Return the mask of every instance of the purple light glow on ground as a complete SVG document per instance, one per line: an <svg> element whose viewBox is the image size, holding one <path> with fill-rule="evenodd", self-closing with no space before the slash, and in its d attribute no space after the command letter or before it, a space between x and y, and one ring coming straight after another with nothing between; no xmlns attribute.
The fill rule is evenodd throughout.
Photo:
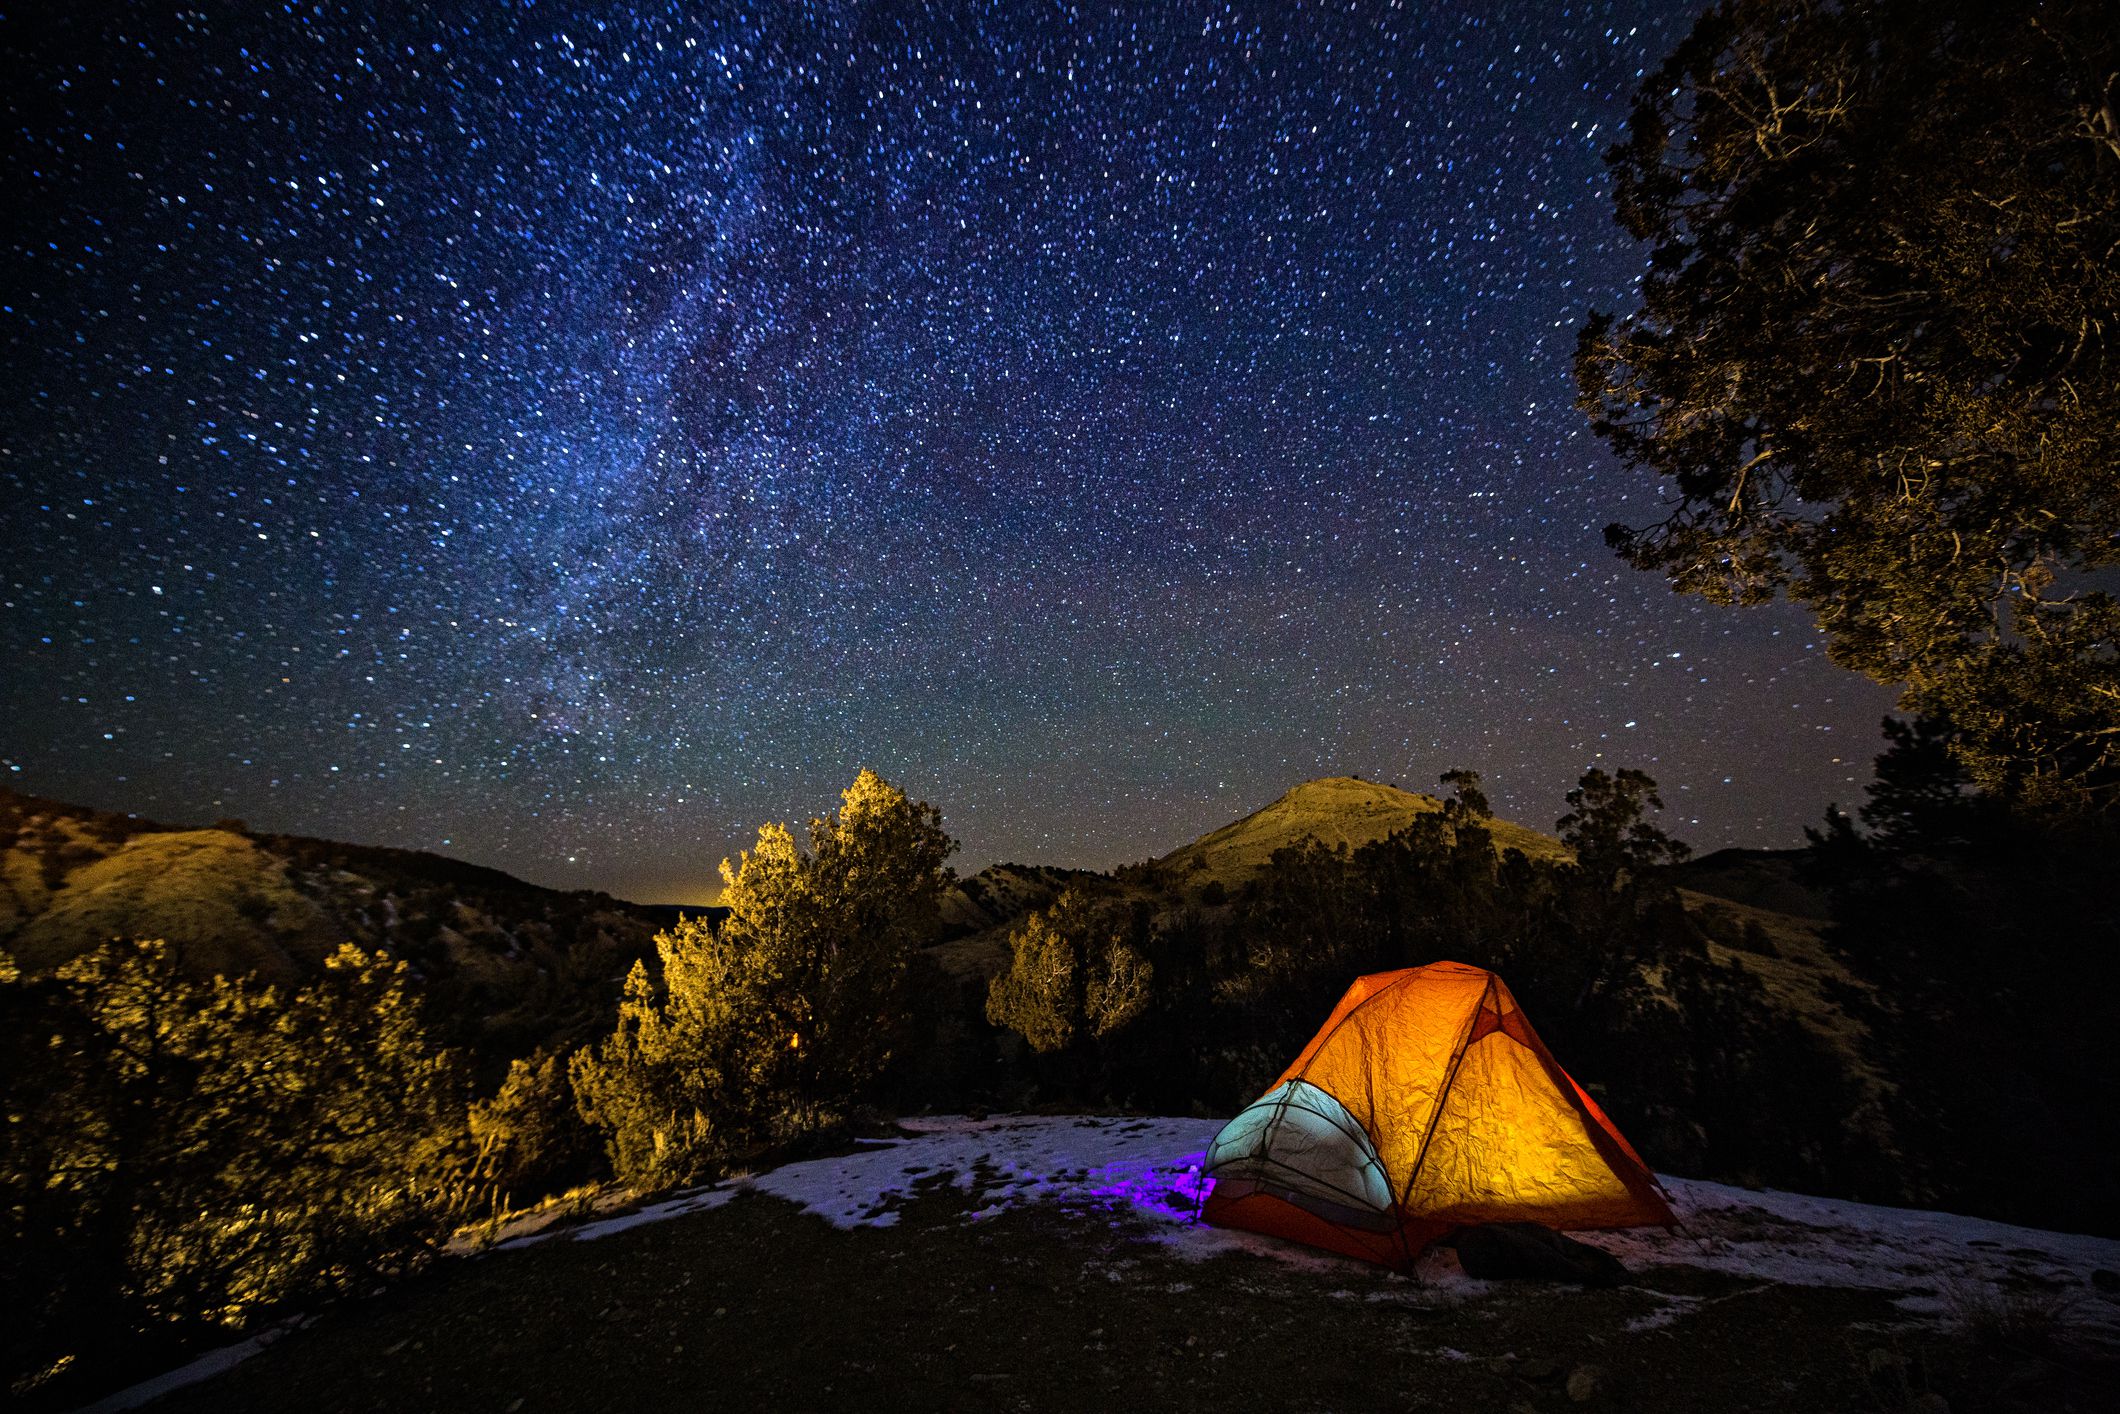
<svg viewBox="0 0 2120 1414"><path fill-rule="evenodd" d="M1199 1173L1206 1149L1223 1122L1184 1118L1001 1115L987 1118L919 1117L901 1122L906 1137L872 1141L862 1151L744 1176L573 1228L555 1227L557 1211L518 1218L501 1231L501 1248L552 1238L585 1240L710 1212L746 1190L785 1199L839 1227L895 1225L902 1207L922 1189L942 1182L983 1202L976 1219L1031 1200L1097 1206L1116 1217L1138 1216L1143 1239L1188 1262L1239 1253L1314 1271L1344 1271L1357 1264L1297 1244L1205 1225L1194 1214L1213 1184ZM2120 1351L2120 1303L2095 1286L2093 1273L2120 1268L2120 1241L2026 1229L1939 1213L1896 1209L1663 1176L1685 1229L1581 1234L1634 1267L1687 1266L1770 1283L1883 1290L1911 1317L1942 1318L1947 1290L2072 1290L2086 1293L2068 1316L2078 1336ZM1488 1298L1490 1285L1464 1276L1447 1253L1389 1297L1409 1305ZM210 1356L191 1367L109 1398L97 1410L119 1411L235 1363L263 1344L261 1339ZM1637 1318L1637 1330L1670 1326L1713 1302L1685 1294L1653 1293L1664 1308Z"/></svg>
<svg viewBox="0 0 2120 1414"><path fill-rule="evenodd" d="M571 1231L578 1241L706 1211L747 1190L782 1198L840 1227L893 1225L920 1193L942 1184L968 1196L979 1221L1031 1202L1058 1203L1103 1213L1141 1239L1189 1261L1240 1253L1316 1270L1345 1270L1350 1261L1289 1242L1207 1225L1195 1217L1213 1181L1202 1177L1201 1162L1222 1121L1185 1118L997 1115L917 1117L900 1122L905 1137L873 1141L855 1154L797 1163L696 1191ZM1676 1264L1769 1282L1885 1290L1912 1316L1937 1316L1946 1284L2001 1289L2013 1285L2090 1291L2093 1270L2120 1268L2120 1241L2029 1230L1946 1214L1895 1209L1662 1176L1685 1227L1580 1234L1637 1269ZM1422 1265L1416 1288L1423 1298L1480 1298L1488 1285L1465 1277L1444 1253ZM2080 1331L2120 1349L2120 1302L2095 1292L2071 1316ZM1678 1320L1693 1298L1669 1297ZM517 1227L513 1241L536 1239Z"/></svg>
<svg viewBox="0 0 2120 1414"><path fill-rule="evenodd" d="M1092 1172L1085 1196L1115 1208L1122 1204L1155 1221L1193 1223L1215 1183L1201 1174L1205 1148L1160 1165L1113 1164Z"/></svg>

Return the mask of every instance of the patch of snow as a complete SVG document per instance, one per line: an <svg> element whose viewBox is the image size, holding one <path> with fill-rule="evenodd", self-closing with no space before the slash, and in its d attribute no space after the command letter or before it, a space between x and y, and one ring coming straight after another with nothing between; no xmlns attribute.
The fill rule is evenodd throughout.
<svg viewBox="0 0 2120 1414"><path fill-rule="evenodd" d="M1678 1320L1680 1316L1690 1314L1699 1309L1702 1303L1698 1298L1667 1293L1653 1293L1662 1304L1656 1309L1628 1320L1623 1328L1629 1335L1666 1327Z"/></svg>
<svg viewBox="0 0 2120 1414"><path fill-rule="evenodd" d="M972 1222L1033 1201L1104 1210L1171 1254L1191 1261L1242 1252L1321 1272L1346 1272L1348 1259L1262 1236L1210 1227L1195 1220L1202 1196L1199 1163L1221 1121L1184 1118L998 1115L923 1117L902 1121L905 1138L875 1142L845 1156L794 1163L573 1229L575 1240L587 1240L722 1204L745 1189L780 1197L841 1227L894 1225L901 1208L929 1186L945 1185L973 1199ZM1911 1315L1933 1317L1944 1312L1946 1288L2035 1286L2081 1296L2072 1315L2081 1329L2120 1341L2120 1302L2089 1281L2095 1269L2120 1270L2120 1241L2048 1232L1977 1219L1664 1177L1682 1227L1578 1234L1634 1267L1690 1266L1760 1282L1882 1290ZM1407 1299L1428 1302L1478 1300L1494 1286L1465 1276L1452 1253L1433 1252L1421 1260ZM1707 1304L1698 1298L1660 1297L1664 1304L1630 1323L1629 1329L1656 1330Z"/></svg>
<svg viewBox="0 0 2120 1414"><path fill-rule="evenodd" d="M574 1228L543 1227L495 1244L496 1251L561 1237L582 1242L721 1206L746 1190L778 1196L842 1228L894 1225L901 1207L930 1185L945 1184L978 1200L972 1222L1033 1200L1100 1208L1173 1255L1193 1261L1239 1252L1314 1271L1343 1274L1360 1264L1312 1248L1199 1223L1200 1160L1222 1121L1185 1118L1002 1115L988 1118L922 1117L900 1122L905 1138L870 1141L855 1153L744 1175ZM1932 1318L1944 1312L1946 1289L2036 1287L2076 1297L2068 1316L2085 1336L2120 1344L2120 1297L2095 1289L2095 1270L2120 1271L2120 1241L2037 1230L1973 1218L1663 1177L1682 1227L1575 1234L1639 1269L1684 1265L1774 1284L1881 1289L1910 1315ZM291 1329L282 1325L104 1400L82 1414L113 1414L232 1367ZM1433 1251L1419 1260L1414 1283L1367 1297L1429 1306L1479 1300L1496 1286L1464 1275L1453 1252ZM1709 1299L1648 1292L1663 1304L1626 1325L1629 1333L1664 1328L1692 1311L1764 1289L1757 1285ZM1115 1282L1136 1263L1104 1264ZM1443 1359L1471 1359L1462 1351L1441 1349Z"/></svg>
<svg viewBox="0 0 2120 1414"><path fill-rule="evenodd" d="M172 1392L210 1379L232 1368L275 1343L286 1335L309 1324L313 1317L299 1316L278 1323L245 1340L208 1352L185 1365L107 1396L92 1404L76 1410L74 1414L113 1414L132 1409Z"/></svg>
<svg viewBox="0 0 2120 1414"><path fill-rule="evenodd" d="M690 1213L709 1210L723 1205L736 1195L738 1187L733 1184L684 1195L617 1216L600 1220L572 1230L571 1235L577 1240L588 1240ZM526 1245L553 1234L547 1231L505 1245Z"/></svg>
<svg viewBox="0 0 2120 1414"><path fill-rule="evenodd" d="M1781 1284L1875 1289L1896 1293L1895 1304L1912 1315L1935 1316L1945 1311L1945 1289L1971 1287L2059 1289L2082 1296L2073 1315L2085 1330L2120 1339L2120 1302L2094 1288L2090 1274L2099 1269L2120 1270L2120 1241L2040 1230L1939 1212L1893 1208L1775 1191L1742 1189L1704 1181L1663 1177L1682 1227L1678 1232L1639 1229L1579 1235L1635 1266L1683 1265Z"/></svg>

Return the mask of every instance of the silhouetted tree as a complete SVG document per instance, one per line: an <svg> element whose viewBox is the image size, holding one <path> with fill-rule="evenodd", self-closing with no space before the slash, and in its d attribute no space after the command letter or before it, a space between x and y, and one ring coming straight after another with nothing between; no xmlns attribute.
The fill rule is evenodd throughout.
<svg viewBox="0 0 2120 1414"><path fill-rule="evenodd" d="M1578 866L1592 879L1608 885L1625 875L1637 877L1665 865L1680 862L1690 855L1690 849L1646 818L1646 811L1664 809L1653 778L1638 770L1626 767L1609 774L1601 768L1590 768L1565 798L1571 809L1555 823L1562 842L1574 852Z"/></svg>
<svg viewBox="0 0 2120 1414"><path fill-rule="evenodd" d="M1874 1005L1851 997L1851 1010L1869 1028L1881 1068L1895 1079L1889 1109L1903 1153L1904 1199L2051 1226L2111 1233L2120 1184L2111 1156L2120 1149L2120 1065L2110 1045L2112 998L2120 984L2120 905L2110 879L2112 859L2120 858L2120 821L2109 814L2039 817L2005 811L1967 786L1937 722L1893 723L1861 816L1865 830L1837 811L1811 836L1811 876L1832 895L1833 942L1855 972L1878 987ZM2024 1184L2028 1170L2046 1175L2041 1184Z"/></svg>
<svg viewBox="0 0 2120 1414"><path fill-rule="evenodd" d="M2120 346L2120 24L2102 0L2025 4L1975 0L1726 0L1641 85L1625 141L1608 153L1621 223L1651 250L1638 310L1590 318L1576 354L1581 405L1615 453L1665 479L1669 515L1647 528L1610 527L1608 537L1624 558L1718 604L1760 604L1784 592L1816 613L1834 661L1904 689L1903 708L1951 724L1946 746L1980 790L2020 808L2065 812L2120 804L2120 612L2101 573L2120 562Z"/></svg>
<svg viewBox="0 0 2120 1414"><path fill-rule="evenodd" d="M1481 777L1478 772L1467 768L1455 768L1443 773L1440 778L1441 783L1452 788L1452 797L1444 802L1444 816L1453 823L1491 820L1492 814L1488 799L1481 788Z"/></svg>
<svg viewBox="0 0 2120 1414"><path fill-rule="evenodd" d="M1353 974L1373 968L1379 956L1379 940L1366 895L1345 844L1326 845L1311 837L1275 851L1264 870L1247 885L1239 911L1236 955L1218 985L1227 1000L1271 1018L1281 1013L1315 1015L1320 1005L1329 1005Z"/></svg>

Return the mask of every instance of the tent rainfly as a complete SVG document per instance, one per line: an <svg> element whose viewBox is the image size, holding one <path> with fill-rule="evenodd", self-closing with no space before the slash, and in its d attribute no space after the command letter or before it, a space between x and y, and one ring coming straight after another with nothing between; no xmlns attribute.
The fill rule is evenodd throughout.
<svg viewBox="0 0 2120 1414"><path fill-rule="evenodd" d="M1435 1239L1464 1224L1529 1221L1562 1230L1675 1224L1666 1196L1648 1169L1591 1097L1555 1062L1503 981L1484 969L1451 962L1358 977L1310 1043L1269 1090L1220 1131L1203 1160L1203 1177L1214 1181L1201 1214L1207 1222L1264 1233L1404 1269Z"/></svg>

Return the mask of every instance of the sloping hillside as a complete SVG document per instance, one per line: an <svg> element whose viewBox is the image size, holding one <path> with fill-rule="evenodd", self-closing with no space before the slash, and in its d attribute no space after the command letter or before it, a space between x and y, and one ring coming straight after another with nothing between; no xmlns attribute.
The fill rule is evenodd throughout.
<svg viewBox="0 0 2120 1414"><path fill-rule="evenodd" d="M0 945L29 973L48 970L114 937L156 937L178 945L195 972L258 975L277 982L299 981L342 942L383 951L409 962L429 987L433 1014L445 1021L451 1039L491 1054L521 1054L541 1043L579 1038L580 1027L605 1024L617 981L667 920L667 910L641 908L598 893L549 891L496 871L424 853L347 845L301 837L251 834L236 821L194 830L12 794L0 796Z"/></svg>
<svg viewBox="0 0 2120 1414"><path fill-rule="evenodd" d="M59 840L60 869L47 869L48 854L12 847L4 865L8 886L0 919L0 942L30 971L51 969L99 942L116 937L160 937L179 946L202 972L252 973L287 982L312 970L346 934L317 902L295 887L287 861L261 850L247 837L224 829L178 830L138 834L113 843L99 842L64 817L44 817L37 823Z"/></svg>
<svg viewBox="0 0 2120 1414"><path fill-rule="evenodd" d="M947 889L938 903L944 939L977 933L1047 906L1068 883L1105 880L1107 876L1081 870L1004 863L991 866Z"/></svg>
<svg viewBox="0 0 2120 1414"><path fill-rule="evenodd" d="M454 1040L518 1054L544 1042L581 1040L604 1023L616 981L677 910L636 906L595 893L544 890L497 871L429 854L249 832L238 822L191 829L0 792L0 946L31 972L46 970L112 937L161 937L181 946L197 972L251 973L285 983L301 979L342 941L386 950L411 962L434 990L438 1013L452 1019ZM949 975L980 986L1007 962L1007 931L1072 883L1155 906L1198 899L1209 882L1235 893L1278 850L1308 837L1352 848L1382 838L1442 808L1436 798L1347 776L1302 782L1268 806L1118 877L1046 866L997 864L948 890L941 901L943 935L933 955ZM1823 943L1820 900L1804 886L1785 853L1731 850L1684 865L1676 882L1719 959L1736 961L1761 979L1776 1004L1831 1041L1855 1073L1875 1086L1866 1031L1843 1004L1864 986ZM1499 820L1492 825L1497 845L1549 860L1568 857L1557 839Z"/></svg>
<svg viewBox="0 0 2120 1414"><path fill-rule="evenodd" d="M1848 1072L1874 1094L1891 1086L1877 1061L1869 1027L1853 1012L1871 1005L1875 990L1828 944L1829 908L1824 896L1803 881L1799 867L1800 851L1725 849L1685 863L1672 872L1680 900L1708 943L1713 960L1739 965L1759 980L1771 1004L1825 1040L1848 1067Z"/></svg>
<svg viewBox="0 0 2120 1414"><path fill-rule="evenodd" d="M1688 861L1673 872L1680 889L1793 918L1824 922L1831 917L1829 901L1823 891L1806 880L1800 865L1806 851L1727 848Z"/></svg>
<svg viewBox="0 0 2120 1414"><path fill-rule="evenodd" d="M1082 870L1005 863L991 866L945 890L939 902L941 939L931 951L936 961L948 976L982 985L1007 962L1007 933L1023 916L1048 907L1063 889L1074 883L1106 892L1117 888L1110 876Z"/></svg>
<svg viewBox="0 0 2120 1414"><path fill-rule="evenodd" d="M1008 965L1007 935L1022 916L1048 905L1062 888L1075 883L1110 898L1162 909L1212 898L1214 884L1231 897L1258 875L1275 852L1308 838L1353 849L1388 836L1443 809L1437 798L1351 777L1328 777L1299 784L1271 804L1142 866L1127 866L1112 876L1012 865L996 866L955 889L943 902L948 935L934 953L948 975L979 988ZM1867 1026L1858 1015L1871 990L1825 942L1827 903L1800 875L1800 852L1732 849L1713 853L1676 868L1671 878L1716 962L1737 964L1758 979L1771 1006L1825 1040L1853 1078L1875 1099L1890 1088ZM1571 855L1556 838L1499 819L1490 825L1498 850L1517 849L1536 859L1564 863Z"/></svg>
<svg viewBox="0 0 2120 1414"><path fill-rule="evenodd" d="M1418 817L1441 812L1442 802L1436 798L1353 777L1328 777L1301 783L1263 809L1205 835L1154 862L1155 873L1192 889L1214 880L1233 891L1255 875L1276 851L1308 838L1353 849L1406 828ZM1498 850L1517 849L1534 858L1565 859L1568 852L1556 839L1508 821L1494 820L1490 826Z"/></svg>
<svg viewBox="0 0 2120 1414"><path fill-rule="evenodd" d="M1886 1083L1875 1067L1868 1028L1848 1012L1845 1002L1870 990L1824 942L1828 911L1826 899L1800 877L1799 852L1728 848L1689 862L1673 872L1681 901L1709 940L1710 954L1719 962L1735 962L1760 980L1771 1003L1829 1042L1857 1078L1872 1088ZM1257 874L1276 851L1309 838L1354 849L1402 830L1417 818L1442 811L1440 799L1357 778L1327 777L1300 784L1260 811L1217 829L1153 863L1151 883L1195 896L1211 880L1232 892ZM1497 850L1516 849L1535 859L1566 862L1571 853L1555 837L1497 819L1489 824Z"/></svg>

